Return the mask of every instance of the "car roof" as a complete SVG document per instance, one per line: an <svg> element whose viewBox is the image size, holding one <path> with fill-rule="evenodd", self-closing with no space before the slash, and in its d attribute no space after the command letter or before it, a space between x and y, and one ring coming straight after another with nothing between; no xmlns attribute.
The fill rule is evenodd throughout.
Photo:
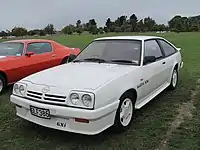
<svg viewBox="0 0 200 150"><path fill-rule="evenodd" d="M164 39L162 37L154 36L112 36L108 37L103 37L95 39L95 41L98 40L143 40L156 39L154 38L160 39Z"/></svg>
<svg viewBox="0 0 200 150"><path fill-rule="evenodd" d="M21 39L17 40L13 40L5 41L6 42L18 42L23 43L36 42L52 42L52 40L40 39Z"/></svg>

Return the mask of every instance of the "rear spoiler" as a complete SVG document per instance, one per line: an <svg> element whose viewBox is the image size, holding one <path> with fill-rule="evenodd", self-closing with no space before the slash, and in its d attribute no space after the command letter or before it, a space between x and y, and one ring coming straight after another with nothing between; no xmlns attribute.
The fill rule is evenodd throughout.
<svg viewBox="0 0 200 150"><path fill-rule="evenodd" d="M181 48L175 48L179 51L181 51Z"/></svg>

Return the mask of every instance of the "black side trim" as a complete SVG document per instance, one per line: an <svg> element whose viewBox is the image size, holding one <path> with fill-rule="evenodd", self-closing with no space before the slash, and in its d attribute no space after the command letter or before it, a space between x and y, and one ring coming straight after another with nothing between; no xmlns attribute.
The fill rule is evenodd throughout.
<svg viewBox="0 0 200 150"><path fill-rule="evenodd" d="M40 95L42 96L42 93L35 92L31 91L27 91L28 93Z"/></svg>
<svg viewBox="0 0 200 150"><path fill-rule="evenodd" d="M44 95L48 97L61 98L66 99L66 96L61 96L48 94L46 94Z"/></svg>
<svg viewBox="0 0 200 150"><path fill-rule="evenodd" d="M65 102L65 100L61 100L49 98L44 98L44 100L52 101L59 102Z"/></svg>

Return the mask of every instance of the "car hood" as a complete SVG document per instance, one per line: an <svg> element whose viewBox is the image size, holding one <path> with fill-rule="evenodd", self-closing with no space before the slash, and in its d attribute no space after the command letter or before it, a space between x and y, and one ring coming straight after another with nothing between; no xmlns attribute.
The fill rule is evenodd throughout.
<svg viewBox="0 0 200 150"><path fill-rule="evenodd" d="M22 80L27 81L28 81L34 84L46 85L50 86L63 87L73 89L77 89L94 90L103 84L111 80L123 75L136 68L138 66L126 65L108 64L104 63L98 64L100 63L83 62L81 63L70 63L51 68L34 74L27 77Z"/></svg>

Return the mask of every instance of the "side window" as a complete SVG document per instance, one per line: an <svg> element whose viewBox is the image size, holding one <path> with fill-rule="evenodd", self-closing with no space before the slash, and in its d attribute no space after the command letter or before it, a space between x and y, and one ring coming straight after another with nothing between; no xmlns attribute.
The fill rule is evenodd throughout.
<svg viewBox="0 0 200 150"><path fill-rule="evenodd" d="M33 42L35 43L31 43L27 45L27 52L34 52L36 54L40 54L45 53L53 51L52 50L51 44L46 42Z"/></svg>
<svg viewBox="0 0 200 150"><path fill-rule="evenodd" d="M154 57L159 58L163 56L160 48L157 42L155 41L157 40L147 40L149 41L145 41L144 46L144 56L156 56Z"/></svg>
<svg viewBox="0 0 200 150"><path fill-rule="evenodd" d="M160 43L164 51L166 57L167 56L168 56L175 53L176 51L172 46L163 40L159 40Z"/></svg>

